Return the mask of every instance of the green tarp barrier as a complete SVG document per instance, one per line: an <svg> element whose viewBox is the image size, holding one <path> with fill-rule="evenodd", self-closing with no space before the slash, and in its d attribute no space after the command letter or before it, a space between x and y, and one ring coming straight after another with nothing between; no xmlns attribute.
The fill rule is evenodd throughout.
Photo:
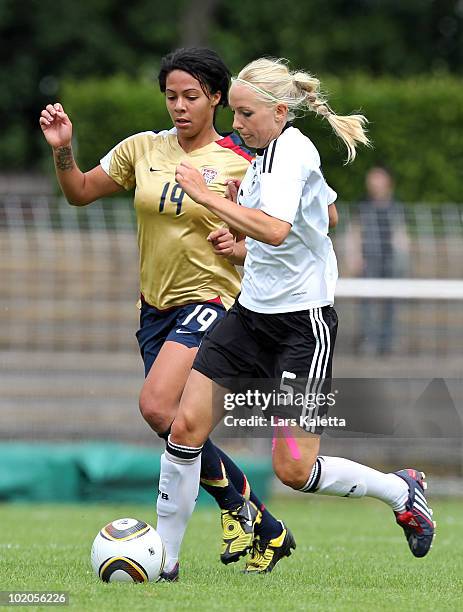
<svg viewBox="0 0 463 612"><path fill-rule="evenodd" d="M156 499L160 465L160 452L137 446L113 443L47 443L0 443L0 501L41 502L58 502L69 503L80 502L139 503L153 504ZM256 494L263 499L268 498L272 474L271 461L237 458L237 462L244 471ZM201 490L199 503L210 503L213 499Z"/></svg>

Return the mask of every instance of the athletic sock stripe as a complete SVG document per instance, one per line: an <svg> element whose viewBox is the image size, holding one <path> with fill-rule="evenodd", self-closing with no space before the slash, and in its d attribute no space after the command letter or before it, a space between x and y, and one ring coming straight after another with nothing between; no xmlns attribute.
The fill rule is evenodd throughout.
<svg viewBox="0 0 463 612"><path fill-rule="evenodd" d="M319 482L320 477L321 473L321 463L318 457L315 462L308 481L300 490L302 492L311 492L315 490Z"/></svg>
<svg viewBox="0 0 463 612"><path fill-rule="evenodd" d="M166 445L166 452L170 455L175 458L193 462L201 453L203 447L189 447L177 445L170 442L170 435Z"/></svg>
<svg viewBox="0 0 463 612"><path fill-rule="evenodd" d="M189 454L175 449L172 449L167 445L165 453L168 459L175 463L183 463L185 464L194 463L201 454L200 450L196 455Z"/></svg>
<svg viewBox="0 0 463 612"><path fill-rule="evenodd" d="M317 490L321 476L322 469L321 462L319 458L318 457L316 462L318 467L318 468L316 477L312 483L311 492L315 492Z"/></svg>
<svg viewBox="0 0 463 612"><path fill-rule="evenodd" d="M317 457L316 463L315 461L314 467L315 469L311 479L308 485L308 490L314 490L319 481L321 471L321 467L320 462Z"/></svg>
<svg viewBox="0 0 463 612"><path fill-rule="evenodd" d="M318 463L316 460L310 474L309 479L305 485L300 489L301 491L306 492L311 488L313 481L317 474L319 468Z"/></svg>
<svg viewBox="0 0 463 612"><path fill-rule="evenodd" d="M167 443L170 449L174 449L177 451L196 455L197 454L201 451L202 447L200 448L192 448L184 447L173 445L171 443Z"/></svg>
<svg viewBox="0 0 463 612"><path fill-rule="evenodd" d="M196 447L191 447L186 445L182 445L172 442L171 437L169 434L168 442L173 446L183 449L192 449L197 450L201 448L202 448L202 446Z"/></svg>
<svg viewBox="0 0 463 612"><path fill-rule="evenodd" d="M171 447L178 448L179 450L192 451L196 451L200 450L204 447L203 446L195 447L191 447L177 444L172 442L171 439L171 435L169 435L168 440L168 442Z"/></svg>

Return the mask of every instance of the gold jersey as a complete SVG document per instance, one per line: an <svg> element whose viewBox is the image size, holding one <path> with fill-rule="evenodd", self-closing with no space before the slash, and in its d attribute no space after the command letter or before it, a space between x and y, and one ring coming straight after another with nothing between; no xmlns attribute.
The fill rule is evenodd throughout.
<svg viewBox="0 0 463 612"><path fill-rule="evenodd" d="M100 162L102 167L111 178L127 190L135 188L134 204L137 218L140 259L140 284L141 294L148 303L159 309L164 309L189 303L203 302L220 297L225 307L230 308L239 290L240 278L234 266L224 258L214 254L211 244L206 239L210 232L224 225L218 217L191 199L175 181L175 168L181 161L186 160L201 172L211 190L223 197L226 179L242 179L252 158L248 151L241 147L236 136L232 134L189 153L180 148L174 128L160 132L142 132L125 139L113 148Z"/></svg>

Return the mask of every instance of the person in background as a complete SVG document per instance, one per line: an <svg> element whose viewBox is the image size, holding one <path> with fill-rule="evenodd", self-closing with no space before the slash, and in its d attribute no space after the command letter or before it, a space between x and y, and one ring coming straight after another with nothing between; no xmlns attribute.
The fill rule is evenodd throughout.
<svg viewBox="0 0 463 612"><path fill-rule="evenodd" d="M404 257L400 261L399 256L407 251L407 238L404 226L404 215L402 207L396 200L394 194L394 180L391 173L385 167L377 165L369 169L365 177L366 197L358 203L357 210L361 242L360 275L365 278L392 278L399 275L399 267L403 267ZM393 350L395 310L393 299L385 298L374 304L371 299L363 300L360 309L359 352L366 355L389 355Z"/></svg>

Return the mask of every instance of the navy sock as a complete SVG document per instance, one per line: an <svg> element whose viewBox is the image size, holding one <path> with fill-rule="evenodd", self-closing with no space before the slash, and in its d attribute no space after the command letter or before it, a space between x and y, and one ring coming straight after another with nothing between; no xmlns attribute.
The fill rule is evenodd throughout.
<svg viewBox="0 0 463 612"><path fill-rule="evenodd" d="M158 433L157 432L158 437L162 438L163 439L167 442L169 436L171 431L171 427L169 427L169 429L164 432Z"/></svg>
<svg viewBox="0 0 463 612"><path fill-rule="evenodd" d="M280 535L283 529L281 524L268 510L251 489L250 485L245 475L241 470L225 452L216 446L215 448L225 468L227 474L237 490L246 498L248 498L262 511L262 520L260 524L256 525L255 532L264 539L272 539Z"/></svg>
<svg viewBox="0 0 463 612"><path fill-rule="evenodd" d="M233 475L227 472L221 457L218 453L219 449L208 438L203 447L201 459L201 485L216 501L221 509L232 510L242 505L244 499L242 494L236 489ZM241 471L238 472L244 477ZM243 477L240 481L242 484Z"/></svg>

